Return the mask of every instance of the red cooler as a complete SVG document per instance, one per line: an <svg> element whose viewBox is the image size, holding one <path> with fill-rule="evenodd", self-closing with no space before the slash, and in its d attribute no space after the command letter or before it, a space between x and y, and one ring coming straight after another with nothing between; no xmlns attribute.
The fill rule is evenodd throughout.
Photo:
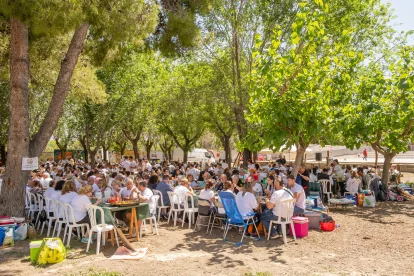
<svg viewBox="0 0 414 276"><path fill-rule="evenodd" d="M296 237L301 238L308 236L308 218L304 217L293 217L292 220L294 224L294 226ZM290 235L292 235L292 232L290 228Z"/></svg>

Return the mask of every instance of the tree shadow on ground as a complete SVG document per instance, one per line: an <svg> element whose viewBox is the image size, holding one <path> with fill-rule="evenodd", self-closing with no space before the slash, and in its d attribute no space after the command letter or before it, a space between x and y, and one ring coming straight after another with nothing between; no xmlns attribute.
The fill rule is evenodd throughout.
<svg viewBox="0 0 414 276"><path fill-rule="evenodd" d="M406 202L385 201L387 202L377 202L376 207L372 208L364 207L344 207L346 208L338 207L331 207L330 210L332 214L336 213L359 218L373 223L390 225L397 224L401 223L403 221L390 221L388 220L394 216L401 215L409 217L414 218L414 202L404 201Z"/></svg>
<svg viewBox="0 0 414 276"><path fill-rule="evenodd" d="M283 264L287 263L280 257L282 256L284 243L282 238L268 241L264 236L260 239L249 237L244 237L243 243L240 247L236 245L240 240L242 236L237 233L236 229L230 229L225 243L223 240L223 230L219 228L214 228L211 234L206 234L206 227L202 227L200 231L185 233L183 241L172 248L172 251L179 251L183 249L190 251L203 251L214 255L209 260L209 265L213 265L220 264L226 268L245 265L242 258L250 253L254 252L256 248L266 248L267 253L262 259L254 258L257 262L266 259ZM292 239L288 237L288 246L294 245L295 243ZM162 226L168 230L175 227L171 225L166 224Z"/></svg>

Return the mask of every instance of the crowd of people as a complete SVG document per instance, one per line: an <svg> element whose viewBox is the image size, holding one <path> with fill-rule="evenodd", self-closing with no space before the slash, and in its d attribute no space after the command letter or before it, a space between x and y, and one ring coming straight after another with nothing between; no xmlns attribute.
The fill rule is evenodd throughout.
<svg viewBox="0 0 414 276"><path fill-rule="evenodd" d="M283 157L274 162L262 166L249 160L247 170L240 168L230 168L226 163L215 163L207 164L195 163L161 162L157 163L146 160L135 160L131 157L125 156L118 165L105 162L100 163L93 167L79 160L67 159L56 163L51 160L40 166L39 170L33 171L27 186L27 193L41 193L46 196L72 205L77 223L89 223L86 206L92 203L91 199L98 194L109 194L124 200L139 200L145 202L149 202L154 190L158 190L162 195L163 205L168 206L175 204L183 206L185 196L198 194L199 198L208 200L213 204L215 200L220 200L216 195L218 191L234 193L239 212L244 216L260 209L262 214L257 215L258 220L263 222L264 227L268 227L269 221L277 219L280 215L277 207L282 200L291 198L295 199L294 215L302 215L306 206L306 198L310 193L310 183L324 179L328 179L341 184L341 193L350 191L352 187L357 186L359 190L368 189L372 179L379 181L381 172L379 168L340 166L338 160L333 160L331 165L321 168L312 165L308 168L304 165L300 165L297 170L297 177L293 176L293 163L285 161ZM131 213L125 212L117 214L117 218L124 221L128 224ZM177 202L170 202L168 191L174 191L178 196ZM264 196L265 200L262 204L256 198ZM273 229L272 236L277 236L277 229ZM154 213L156 206L151 206L151 212ZM216 212L224 213L224 209L220 208ZM398 172L392 166L393 174ZM102 202L98 200L93 204L98 204ZM166 218L166 214L162 214L162 218ZM87 242L87 236L82 240Z"/></svg>

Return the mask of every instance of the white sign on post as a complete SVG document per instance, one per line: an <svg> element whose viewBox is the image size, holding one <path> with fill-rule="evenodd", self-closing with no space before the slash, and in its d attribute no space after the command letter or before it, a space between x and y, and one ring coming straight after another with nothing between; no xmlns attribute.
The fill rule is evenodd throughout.
<svg viewBox="0 0 414 276"><path fill-rule="evenodd" d="M23 157L22 162L22 170L30 170L38 169L38 157L30 157L32 158Z"/></svg>

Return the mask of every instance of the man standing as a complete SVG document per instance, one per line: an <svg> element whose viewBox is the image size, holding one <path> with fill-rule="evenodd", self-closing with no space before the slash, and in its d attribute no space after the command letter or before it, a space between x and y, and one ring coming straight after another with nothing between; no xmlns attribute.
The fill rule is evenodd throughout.
<svg viewBox="0 0 414 276"><path fill-rule="evenodd" d="M309 177L309 173L305 167L304 165L301 165L298 170L298 173L296 177L296 183L297 183L301 186L302 186L305 192L306 196L308 196L310 195L309 186L309 182L310 178Z"/></svg>
<svg viewBox="0 0 414 276"><path fill-rule="evenodd" d="M306 199L305 192L302 186L298 185L295 181L295 178L291 175L290 174L287 178L288 182L288 185L296 201L295 204L294 210L294 214L295 216L303 214L305 210L306 206Z"/></svg>
<svg viewBox="0 0 414 276"><path fill-rule="evenodd" d="M269 230L270 221L274 220L278 220L278 216L282 216L286 213L286 209L282 207L280 210L282 214L279 214L279 206L282 201L292 199L292 195L290 191L284 188L283 187L277 178L274 181L274 185L275 191L272 195L270 199L266 199L266 207L267 207L261 215L260 220L265 228ZM277 238L279 233L281 232L281 225L277 225L277 230L272 227L270 235L270 238L273 239Z"/></svg>

